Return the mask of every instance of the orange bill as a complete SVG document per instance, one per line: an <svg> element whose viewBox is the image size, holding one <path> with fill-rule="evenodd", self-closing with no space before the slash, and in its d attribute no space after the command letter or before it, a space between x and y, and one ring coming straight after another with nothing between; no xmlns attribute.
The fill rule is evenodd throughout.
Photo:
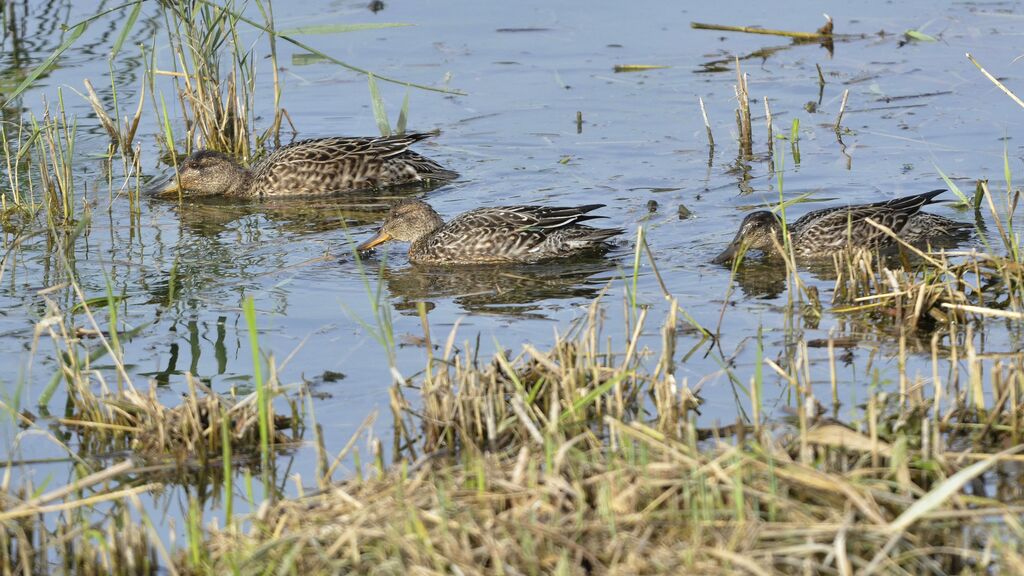
<svg viewBox="0 0 1024 576"><path fill-rule="evenodd" d="M386 242L391 239L390 235L382 230L373 237L357 246L357 250L361 252L366 251Z"/></svg>

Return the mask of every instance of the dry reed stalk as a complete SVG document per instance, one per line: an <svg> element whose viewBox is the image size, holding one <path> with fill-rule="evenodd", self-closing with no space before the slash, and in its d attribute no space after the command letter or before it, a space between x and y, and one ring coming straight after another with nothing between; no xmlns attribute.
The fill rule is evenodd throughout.
<svg viewBox="0 0 1024 576"><path fill-rule="evenodd" d="M753 150L751 120L751 115L749 103L750 96L747 82L748 78L746 74L742 73L738 56L735 60L737 80L734 90L738 105L736 113L737 128L739 133L739 143L741 155L748 157L752 156Z"/></svg>
<svg viewBox="0 0 1024 576"><path fill-rule="evenodd" d="M840 109L833 127L836 132L839 132L841 128L841 123L846 107L849 93L849 89L845 89L843 93Z"/></svg>
<svg viewBox="0 0 1024 576"><path fill-rule="evenodd" d="M709 119L706 110L705 105L702 98L700 97L698 98L702 116L705 127L708 140L709 147L713 152L714 146L714 140Z"/></svg>

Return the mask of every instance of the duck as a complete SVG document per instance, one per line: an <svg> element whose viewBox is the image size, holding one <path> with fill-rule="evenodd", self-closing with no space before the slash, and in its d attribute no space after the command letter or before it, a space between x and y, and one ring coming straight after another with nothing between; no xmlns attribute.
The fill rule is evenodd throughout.
<svg viewBox="0 0 1024 576"><path fill-rule="evenodd" d="M376 235L356 246L360 254L391 240L409 242L408 259L412 264L446 265L487 264L528 264L575 256L610 248L609 240L625 231L620 228L593 228L580 222L604 217L588 213L605 206L601 204L560 207L532 205L521 205L479 208L456 216L446 223L430 205L420 199L410 198L393 205Z"/></svg>
<svg viewBox="0 0 1024 576"><path fill-rule="evenodd" d="M813 211L788 224L788 230L794 255L803 259L826 257L849 248L886 249L898 244L891 237L869 223L868 219L887 227L905 242L914 245L923 245L939 241L959 241L972 226L938 215L919 211L925 206L937 202L935 198L947 190L939 189L928 192L874 203L834 207ZM746 216L733 240L712 262L718 264L730 263L747 250L758 250L767 256L779 256L778 246L782 245L782 226L779 217L769 211L756 211Z"/></svg>
<svg viewBox="0 0 1024 576"><path fill-rule="evenodd" d="M178 167L177 178L170 178L149 191L151 195L164 196L181 194L185 197L214 196L253 198L326 195L420 182L446 182L457 178L458 174L409 149L410 145L438 134L434 132L372 137L329 137L304 140L277 149L248 169L227 154L207 149L200 150L187 157Z"/></svg>

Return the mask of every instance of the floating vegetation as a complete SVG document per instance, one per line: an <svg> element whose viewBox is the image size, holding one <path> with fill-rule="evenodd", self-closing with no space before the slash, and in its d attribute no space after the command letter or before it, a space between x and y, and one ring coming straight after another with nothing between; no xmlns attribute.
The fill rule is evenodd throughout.
<svg viewBox="0 0 1024 576"><path fill-rule="evenodd" d="M834 37L833 32L833 19L826 14L826 24L813 33L768 29L758 26L737 26L713 24L696 22L691 22L691 28L706 30L738 32L743 33L790 37L798 41L817 41L830 40Z"/></svg>
<svg viewBox="0 0 1024 576"><path fill-rule="evenodd" d="M613 71L617 73L628 72L638 72L661 69L670 68L670 66L666 65L635 64L634 64L622 64L613 66Z"/></svg>

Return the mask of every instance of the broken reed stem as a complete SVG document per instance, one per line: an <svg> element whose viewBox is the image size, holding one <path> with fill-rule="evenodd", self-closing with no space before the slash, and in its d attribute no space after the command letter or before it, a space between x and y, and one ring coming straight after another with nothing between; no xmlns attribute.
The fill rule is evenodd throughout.
<svg viewBox="0 0 1024 576"><path fill-rule="evenodd" d="M1024 312L1020 312L977 306L943 302L941 306L948 309L970 312L984 316L997 317L1020 320L1024 320Z"/></svg>
<svg viewBox="0 0 1024 576"><path fill-rule="evenodd" d="M818 75L818 82L820 87L822 87L826 84L820 64L816 63L816 67Z"/></svg>
<svg viewBox="0 0 1024 576"><path fill-rule="evenodd" d="M1019 98L1002 83L977 62L970 53L966 53L966 58L979 69L979 71L1012 99L1020 106L1024 108L1024 102Z"/></svg>
<svg viewBox="0 0 1024 576"><path fill-rule="evenodd" d="M700 107L708 139L709 147L714 148L714 141L712 132L709 120L703 100L701 97L698 97Z"/></svg>
<svg viewBox="0 0 1024 576"><path fill-rule="evenodd" d="M768 98L764 96L764 105L766 117L767 140L768 144L768 153L772 163L773 163L773 142L774 140L772 115L770 109Z"/></svg>
<svg viewBox="0 0 1024 576"><path fill-rule="evenodd" d="M801 40L817 40L833 38L831 33L826 34L818 32L809 33L805 32L788 31L762 28L753 26L735 26L712 24L696 22L691 22L691 28L695 29L725 31L767 35L783 36Z"/></svg>
<svg viewBox="0 0 1024 576"><path fill-rule="evenodd" d="M841 124L842 118L844 114L848 99L849 89L844 90L844 91L839 112L834 126L835 131L839 132L841 128Z"/></svg>
<svg viewBox="0 0 1024 576"><path fill-rule="evenodd" d="M132 461L126 460L79 479L69 484L24 502L0 514L0 519L5 520L16 518L35 512L49 502L63 498L76 492L102 483L127 473L133 469L135 465Z"/></svg>
<svg viewBox="0 0 1024 576"><path fill-rule="evenodd" d="M740 148L743 154L747 156L752 155L752 137L751 118L749 102L748 78L746 74L742 72L739 58L735 57L737 81L735 91L739 107L737 110L737 122L739 134Z"/></svg>

